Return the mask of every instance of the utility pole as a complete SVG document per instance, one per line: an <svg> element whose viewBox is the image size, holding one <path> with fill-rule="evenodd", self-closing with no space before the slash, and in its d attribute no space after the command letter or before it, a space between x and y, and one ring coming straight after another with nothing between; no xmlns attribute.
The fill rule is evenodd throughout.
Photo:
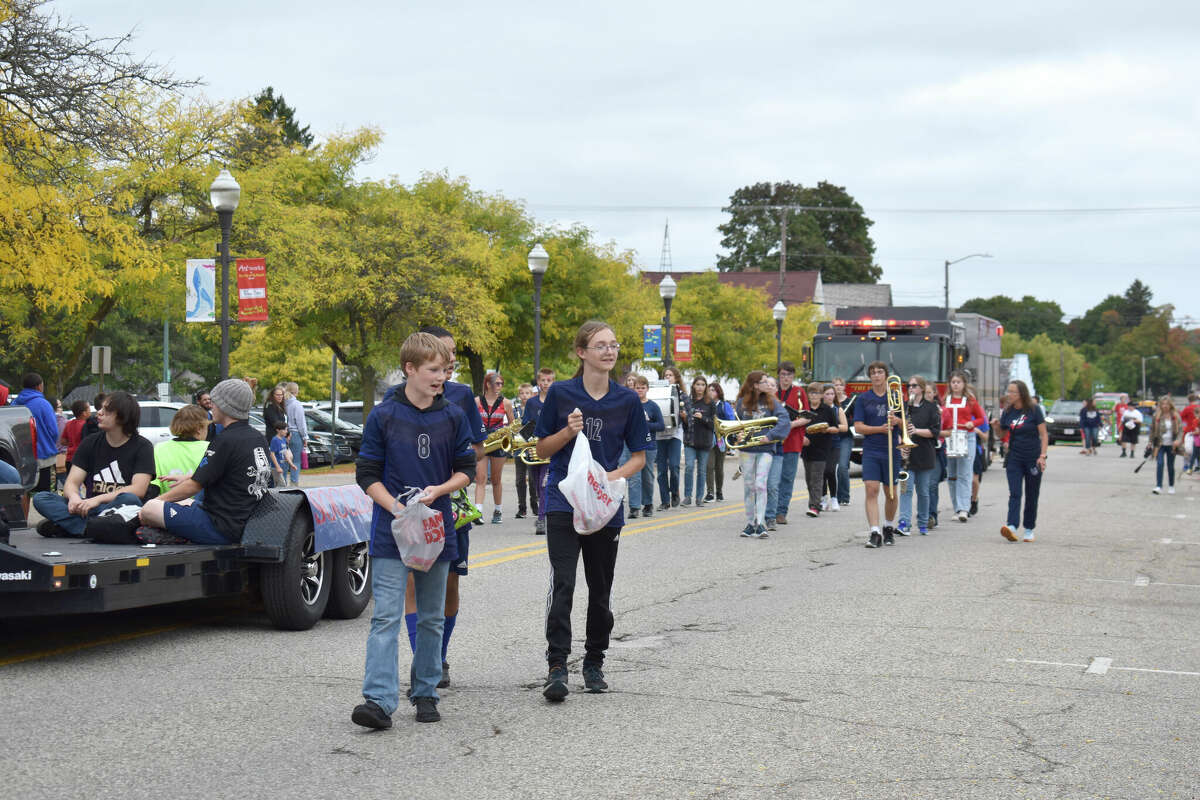
<svg viewBox="0 0 1200 800"><path fill-rule="evenodd" d="M1059 350L1060 358L1060 399L1066 399L1065 367L1065 360L1064 351L1061 346Z"/></svg>
<svg viewBox="0 0 1200 800"><path fill-rule="evenodd" d="M779 287L777 300L781 301L783 293L786 267L787 239L787 206L781 209L781 244L779 274Z"/></svg>

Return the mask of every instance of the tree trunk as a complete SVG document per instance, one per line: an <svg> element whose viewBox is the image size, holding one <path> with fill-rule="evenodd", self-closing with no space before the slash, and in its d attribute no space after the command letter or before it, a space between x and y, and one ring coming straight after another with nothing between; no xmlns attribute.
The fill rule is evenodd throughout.
<svg viewBox="0 0 1200 800"><path fill-rule="evenodd" d="M377 370L367 364L359 364L358 367L362 381L362 387L363 395L362 399L363 405L363 411L362 416L364 423L373 407L375 400Z"/></svg>

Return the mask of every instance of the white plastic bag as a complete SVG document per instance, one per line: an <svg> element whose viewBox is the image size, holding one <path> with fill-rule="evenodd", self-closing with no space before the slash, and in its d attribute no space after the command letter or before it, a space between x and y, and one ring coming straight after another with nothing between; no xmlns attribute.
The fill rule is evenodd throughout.
<svg viewBox="0 0 1200 800"><path fill-rule="evenodd" d="M1184 438L1184 445L1185 455L1190 458L1194 451L1196 444L1196 440L1200 435L1200 434L1187 434Z"/></svg>
<svg viewBox="0 0 1200 800"><path fill-rule="evenodd" d="M604 467L593 459L589 443L584 433L580 431L576 438L566 477L560 481L559 489L573 509L573 521L576 531L581 534L590 534L606 526L621 508L626 492L626 478L608 481Z"/></svg>
<svg viewBox="0 0 1200 800"><path fill-rule="evenodd" d="M403 563L410 568L427 572L437 560L443 549L445 541L445 526L443 516L441 512L420 502L420 493L415 493L395 515L391 527Z"/></svg>

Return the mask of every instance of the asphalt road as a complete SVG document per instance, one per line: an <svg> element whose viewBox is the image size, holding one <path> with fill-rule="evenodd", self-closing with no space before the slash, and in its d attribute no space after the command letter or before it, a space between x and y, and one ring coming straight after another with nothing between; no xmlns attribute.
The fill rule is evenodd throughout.
<svg viewBox="0 0 1200 800"><path fill-rule="evenodd" d="M368 616L299 633L275 632L261 613L226 603L196 603L106 617L6 623L0 648L0 771L10 797L609 798L1192 798L1200 796L1200 479L1182 477L1176 495L1151 496L1153 464L1139 475L1109 447L1093 459L1062 445L1052 449L1035 544L1005 542L998 534L1008 499L999 464L986 474L979 516L879 550L865 549L860 487L848 509L813 521L799 516L766 542L742 539L741 483L726 484L728 501L700 510L677 509L627 526L617 566L615 639L606 666L613 692L592 696L579 691L578 655L572 660L572 695L555 707L542 699L546 555L528 520L482 526L473 535L472 567L450 653L453 686L443 692L441 724L417 725L403 708L390 732L366 733L348 720L359 695ZM574 628L582 633L585 594L581 574Z"/></svg>

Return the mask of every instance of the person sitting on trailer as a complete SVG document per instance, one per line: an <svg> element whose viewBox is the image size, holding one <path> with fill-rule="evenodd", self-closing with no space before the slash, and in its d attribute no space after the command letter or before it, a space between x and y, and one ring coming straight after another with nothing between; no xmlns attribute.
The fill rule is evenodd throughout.
<svg viewBox="0 0 1200 800"><path fill-rule="evenodd" d="M253 390L242 379L228 379L217 384L210 393L213 420L224 427L212 442L192 476L159 476L175 484L171 489L142 507L140 518L144 525L165 529L169 533L197 544L222 545L240 541L245 524L268 488L272 472L268 455L268 446L263 434L248 424L247 418L254 401ZM201 491L204 490L204 501L183 503Z"/></svg>

